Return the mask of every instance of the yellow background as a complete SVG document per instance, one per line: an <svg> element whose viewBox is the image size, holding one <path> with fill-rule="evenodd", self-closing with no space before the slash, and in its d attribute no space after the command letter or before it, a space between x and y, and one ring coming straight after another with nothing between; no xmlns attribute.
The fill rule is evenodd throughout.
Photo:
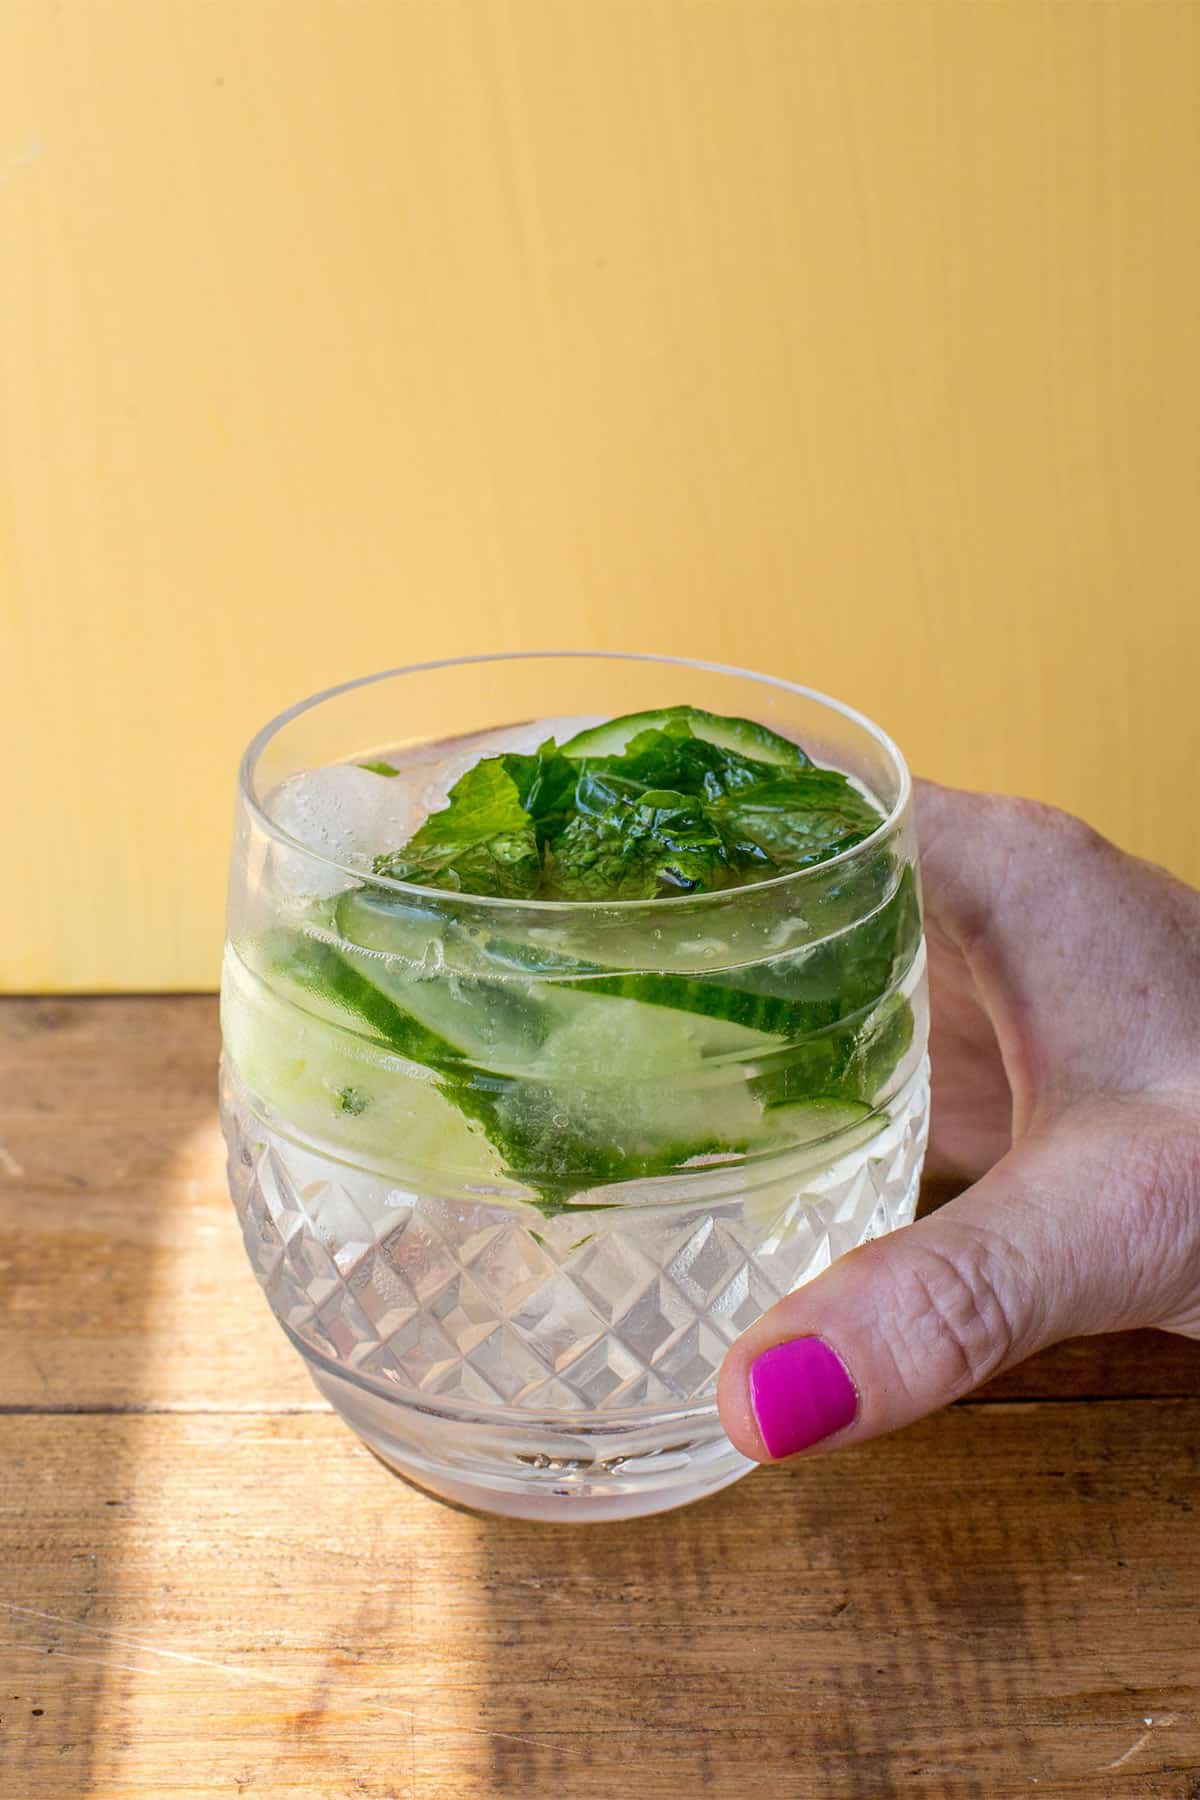
<svg viewBox="0 0 1200 1800"><path fill-rule="evenodd" d="M564 645L670 650L731 659L824 687L880 718L922 770L965 784L1024 790L1080 810L1121 841L1199 880L1200 394L1197 377L1200 10L1191 0L880 0L480 0L6 0L0 16L0 580L3 610L0 983L12 988L206 986L215 980L236 755L260 721L312 688L377 667L475 649Z"/></svg>

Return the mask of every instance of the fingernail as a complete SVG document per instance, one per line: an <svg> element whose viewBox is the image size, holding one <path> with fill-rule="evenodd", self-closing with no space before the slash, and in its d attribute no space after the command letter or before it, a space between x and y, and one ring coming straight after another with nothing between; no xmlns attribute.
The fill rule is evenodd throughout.
<svg viewBox="0 0 1200 1800"><path fill-rule="evenodd" d="M809 1447L851 1423L857 1412L858 1396L845 1365L828 1344L816 1337L802 1337L776 1345L757 1356L750 1369L750 1396L764 1445L772 1459L787 1457Z"/></svg>

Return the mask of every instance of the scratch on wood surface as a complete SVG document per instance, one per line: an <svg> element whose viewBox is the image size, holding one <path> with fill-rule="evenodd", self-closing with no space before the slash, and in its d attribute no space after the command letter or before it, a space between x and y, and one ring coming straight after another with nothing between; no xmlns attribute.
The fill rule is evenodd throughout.
<svg viewBox="0 0 1200 1800"><path fill-rule="evenodd" d="M142 1675L152 1675L158 1672L154 1666L147 1667L114 1661L106 1655L87 1655L55 1649L54 1653L56 1660L89 1664L105 1670L113 1670ZM23 1643L19 1640L0 1640L0 1648L38 1657L39 1661L46 1655L46 1646Z"/></svg>
<svg viewBox="0 0 1200 1800"><path fill-rule="evenodd" d="M32 1344L26 1346L26 1354L31 1365L39 1378L42 1394L47 1397L50 1392L50 1385L47 1372Z"/></svg>
<svg viewBox="0 0 1200 1800"><path fill-rule="evenodd" d="M1177 1722L1177 1714L1165 1714L1158 1718L1146 1722L1149 1728L1143 1732L1125 1752L1110 1763L1101 1766L1097 1772L1108 1772L1120 1768L1143 1749L1158 1728L1169 1726Z"/></svg>
<svg viewBox="0 0 1200 1800"><path fill-rule="evenodd" d="M228 1678L271 1686L304 1698L308 1697L302 1684L277 1675L170 1648L61 1615L0 1600L0 1608L11 1614L34 1619L105 1640L126 1649L211 1670ZM417 1710L411 1707L399 1707L384 1701L366 1689L351 1689L339 1695L339 1699L360 1710L388 1714L405 1719L414 1733L418 1723ZM480 1727L438 1725L429 1728L437 1735L482 1737L522 1743L536 1748L561 1747L556 1740L517 1734ZM112 1663L111 1667L123 1667L132 1672L146 1674L154 1671Z"/></svg>
<svg viewBox="0 0 1200 1800"><path fill-rule="evenodd" d="M14 1179L22 1178L25 1173L24 1167L12 1154L4 1144L0 1142L0 1167L6 1175Z"/></svg>

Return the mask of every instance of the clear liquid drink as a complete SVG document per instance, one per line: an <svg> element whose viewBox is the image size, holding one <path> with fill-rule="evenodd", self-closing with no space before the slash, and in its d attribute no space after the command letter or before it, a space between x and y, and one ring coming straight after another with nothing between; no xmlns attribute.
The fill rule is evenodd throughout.
<svg viewBox="0 0 1200 1800"><path fill-rule="evenodd" d="M321 1391L379 1455L399 1472L452 1501L537 1518L625 1517L681 1504L733 1481L749 1467L719 1430L714 1379L729 1343L766 1308L850 1248L912 1218L928 1116L926 981L907 772L891 742L859 716L793 686L660 659L567 656L466 661L374 678L299 707L261 733L243 763L222 996L222 1103L234 1197L258 1280ZM603 720L632 711L657 723L701 707L730 729L729 766L787 760L798 742L875 807L858 841L785 875L640 899L481 894L394 876L389 861L480 759L532 759L545 740L582 745L580 767L618 769ZM527 846L502 834L488 843L515 884ZM687 879L691 838L667 878Z"/></svg>

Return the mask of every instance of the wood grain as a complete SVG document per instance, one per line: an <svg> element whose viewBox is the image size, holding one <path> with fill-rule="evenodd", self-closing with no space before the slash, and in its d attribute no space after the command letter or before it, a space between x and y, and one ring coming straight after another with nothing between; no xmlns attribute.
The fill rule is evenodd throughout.
<svg viewBox="0 0 1200 1800"><path fill-rule="evenodd" d="M321 1405L298 1360L271 1322L243 1253L225 1183L224 1154L215 1111L219 1039L216 1002L210 998L0 1001L0 1218L7 1227L0 1256L0 1285L12 1298L0 1311L0 1398L6 1406L138 1408Z"/></svg>
<svg viewBox="0 0 1200 1800"><path fill-rule="evenodd" d="M493 1796L795 1797L799 1800L1006 1800L1019 1794L1200 1800L1200 1371L1195 1346L1148 1333L1063 1346L974 1401L850 1456L760 1472L704 1506L620 1527L542 1527L455 1512L392 1478L319 1403L245 1270L214 1125L215 1006L208 998L0 1002L0 1792L17 1800L199 1800L242 1794L303 1800L489 1800Z"/></svg>
<svg viewBox="0 0 1200 1800"><path fill-rule="evenodd" d="M5 1758L21 1800L59 1800L79 1792L112 1800L204 1800L240 1793L322 1800L467 1800L496 1795L796 1797L835 1800L902 1794L980 1800L1036 1793L1186 1800L1200 1782L1200 1684L1194 1603L1200 1571L1200 1401L960 1409L848 1459L762 1472L702 1507L626 1526L552 1529L455 1513L397 1482L328 1415L7 1418L1 1426Z"/></svg>

